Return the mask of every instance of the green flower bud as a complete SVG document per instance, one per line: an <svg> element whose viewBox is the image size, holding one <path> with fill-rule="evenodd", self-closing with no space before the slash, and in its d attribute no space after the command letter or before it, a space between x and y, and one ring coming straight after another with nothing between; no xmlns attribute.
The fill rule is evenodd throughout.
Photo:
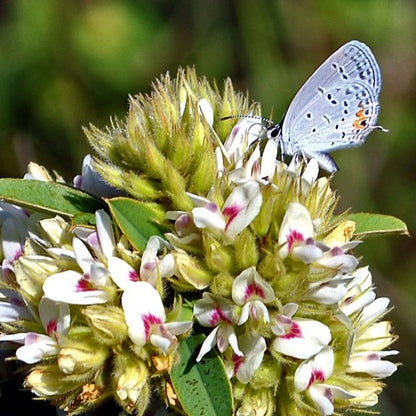
<svg viewBox="0 0 416 416"><path fill-rule="evenodd" d="M42 397L51 397L65 394L80 386L80 382L66 376L62 373L57 365L52 365L50 366L39 366L34 368L25 379L25 387L30 389L35 395Z"/></svg>
<svg viewBox="0 0 416 416"><path fill-rule="evenodd" d="M203 233L203 245L205 257L205 261L210 269L216 272L221 272L229 270L233 267L233 256L228 247L225 246L218 241L209 234L207 233Z"/></svg>
<svg viewBox="0 0 416 416"><path fill-rule="evenodd" d="M248 388L245 389L241 404L236 413L237 416L271 416L273 413L273 401L272 399L273 395L271 389L253 390Z"/></svg>
<svg viewBox="0 0 416 416"><path fill-rule="evenodd" d="M107 305L91 305L81 310L87 319L91 329L94 334L94 339L100 344L111 346L115 346L121 344L128 336L128 329L125 320L123 310L119 307Z"/></svg>
<svg viewBox="0 0 416 416"><path fill-rule="evenodd" d="M177 278L174 283L179 286L190 289L198 289L200 290L205 288L212 282L212 275L202 266L202 262L192 257L182 250L178 250L173 254L175 258L175 262L177 270L175 274Z"/></svg>
<svg viewBox="0 0 416 416"><path fill-rule="evenodd" d="M125 410L129 412L135 412L138 416L143 414L150 400L149 371L145 363L130 353L120 353L115 356L114 363L113 381L114 385L116 399Z"/></svg>
<svg viewBox="0 0 416 416"><path fill-rule="evenodd" d="M64 347L60 349L57 360L59 368L64 374L71 375L82 375L82 377L89 373L94 373L98 369L103 366L108 356L109 351L107 349L103 348L90 338L87 338L81 341L71 341L67 342Z"/></svg>
<svg viewBox="0 0 416 416"><path fill-rule="evenodd" d="M256 265L259 259L259 254L256 242L256 237L250 230L246 229L238 235L234 243L235 249L235 260L238 265L240 270L243 270Z"/></svg>
<svg viewBox="0 0 416 416"><path fill-rule="evenodd" d="M42 286L47 277L53 274L60 272L61 270L59 263L53 258L42 256L29 256L31 257L21 256L15 264L15 272L16 280L20 286L21 290L22 290L34 298L40 298L43 294Z"/></svg>

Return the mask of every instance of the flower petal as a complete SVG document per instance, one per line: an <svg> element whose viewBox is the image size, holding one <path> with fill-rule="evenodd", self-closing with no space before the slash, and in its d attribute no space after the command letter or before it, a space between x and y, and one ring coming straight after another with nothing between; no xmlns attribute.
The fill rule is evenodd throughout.
<svg viewBox="0 0 416 416"><path fill-rule="evenodd" d="M295 242L304 242L309 238L313 238L313 225L311 217L308 210L301 204L296 202L292 202L288 206L280 228L278 243L283 247L279 250L279 254L282 259L286 258L290 253Z"/></svg>
<svg viewBox="0 0 416 416"><path fill-rule="evenodd" d="M130 339L136 344L142 346L146 344L149 340L152 325L159 325L165 323L166 316L162 301L158 292L150 283L140 281L130 285L124 292L122 296L122 304L128 329Z"/></svg>
<svg viewBox="0 0 416 416"><path fill-rule="evenodd" d="M332 348L325 348L318 354L306 361L302 362L296 370L294 377L294 383L296 391L305 391L314 383L318 384L329 378L332 373L334 364L334 354Z"/></svg>
<svg viewBox="0 0 416 416"><path fill-rule="evenodd" d="M66 335L70 325L70 309L67 303L57 302L46 297L42 297L39 303L38 310L39 308L39 316L43 326L46 332L50 337L54 338L58 335Z"/></svg>
<svg viewBox="0 0 416 416"><path fill-rule="evenodd" d="M129 264L122 259L117 257L109 257L108 260L108 270L112 279L117 286L124 290L132 283L140 280L138 272L133 269Z"/></svg>
<svg viewBox="0 0 416 416"><path fill-rule="evenodd" d="M193 219L195 226L202 229L207 228L214 231L223 231L226 225L225 221L216 204L211 203L203 207L197 207L192 210Z"/></svg>
<svg viewBox="0 0 416 416"><path fill-rule="evenodd" d="M217 333L219 329L218 325L217 327L213 329L210 333L205 339L202 344L198 355L196 359L198 363L203 357L206 354L216 345L217 335Z"/></svg>
<svg viewBox="0 0 416 416"><path fill-rule="evenodd" d="M97 304L106 303L109 299L109 295L103 290L94 287L90 279L84 278L82 274L69 270L49 276L45 281L43 285L43 291L45 296L55 301L81 305Z"/></svg>
<svg viewBox="0 0 416 416"><path fill-rule="evenodd" d="M239 343L241 350L243 353L243 357L239 357L238 355L234 355L233 358L236 363L234 372L237 378L241 383L246 384L251 380L255 372L261 364L266 348L266 343L263 337L257 335L253 336L244 336L239 339Z"/></svg>
<svg viewBox="0 0 416 416"><path fill-rule="evenodd" d="M332 393L330 388L323 385L317 385L315 386L311 386L308 391L311 398L315 404L319 412L322 416L331 415L334 411L333 398Z"/></svg>
<svg viewBox="0 0 416 416"><path fill-rule="evenodd" d="M235 188L228 197L223 206L222 212L226 220L225 232L228 237L232 238L247 227L259 213L262 203L262 194L258 183L254 181L250 181Z"/></svg>
<svg viewBox="0 0 416 416"><path fill-rule="evenodd" d="M40 361L43 357L56 354L58 350L56 342L50 337L45 335L33 333L28 333L25 338L25 344L16 350L16 357L20 360L28 364L31 364Z"/></svg>
<svg viewBox="0 0 416 416"><path fill-rule="evenodd" d="M350 358L348 362L350 372L365 373L369 374L375 377L383 378L391 376L397 369L397 365L389 361L383 360L381 359L384 357L398 354L399 352L395 350L391 350L389 351L382 351L364 352L353 354Z"/></svg>
<svg viewBox="0 0 416 416"><path fill-rule="evenodd" d="M276 338L273 342L273 347L276 351L289 356L302 359L308 358L320 352L325 347L328 345L331 339L331 334L329 328L321 322L313 320L302 320L292 320L289 331L285 331L285 334Z"/></svg>
<svg viewBox="0 0 416 416"><path fill-rule="evenodd" d="M103 210L97 210L95 214L96 221L96 225L98 240L100 245L101 251L105 258L109 258L113 256L115 252L115 243L113 230L112 226L112 222L110 216Z"/></svg>
<svg viewBox="0 0 416 416"><path fill-rule="evenodd" d="M213 125L214 117L213 109L207 99L200 99L198 103L198 108L199 112L205 119L210 126L212 126Z"/></svg>
<svg viewBox="0 0 416 416"><path fill-rule="evenodd" d="M235 303L239 305L243 305L249 301L258 299L265 303L271 303L275 298L274 290L269 283L262 279L254 266L242 271L234 280L232 288L232 298Z"/></svg>

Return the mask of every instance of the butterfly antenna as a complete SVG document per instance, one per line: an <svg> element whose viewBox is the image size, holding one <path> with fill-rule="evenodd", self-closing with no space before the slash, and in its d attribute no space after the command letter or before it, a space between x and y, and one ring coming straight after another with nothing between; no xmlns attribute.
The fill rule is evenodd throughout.
<svg viewBox="0 0 416 416"><path fill-rule="evenodd" d="M274 123L273 121L264 117L256 115L248 114L246 115L233 115L221 117L221 120L235 119L238 118L247 118L257 120L264 124L273 125Z"/></svg>

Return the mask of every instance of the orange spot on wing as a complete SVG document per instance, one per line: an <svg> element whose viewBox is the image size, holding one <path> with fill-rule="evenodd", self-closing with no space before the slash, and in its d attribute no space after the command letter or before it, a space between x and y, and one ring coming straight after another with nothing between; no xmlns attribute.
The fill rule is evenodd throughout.
<svg viewBox="0 0 416 416"><path fill-rule="evenodd" d="M357 117L353 124L354 128L358 129L356 130L361 130L366 128L367 127L367 123L364 122L368 119L368 118L363 107L361 107L361 109L356 113L356 117Z"/></svg>

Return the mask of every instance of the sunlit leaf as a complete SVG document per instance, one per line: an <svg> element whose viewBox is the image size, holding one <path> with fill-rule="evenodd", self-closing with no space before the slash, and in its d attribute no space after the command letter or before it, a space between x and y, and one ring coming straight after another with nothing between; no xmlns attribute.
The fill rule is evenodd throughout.
<svg viewBox="0 0 416 416"><path fill-rule="evenodd" d="M21 179L7 179L0 179L0 199L32 210L72 217L80 213L93 213L99 209L105 208L105 204L102 200L80 190L61 183Z"/></svg>
<svg viewBox="0 0 416 416"><path fill-rule="evenodd" d="M156 216L152 210L139 201L130 198L122 197L119 197L107 200L111 213L117 224L133 246L140 251L144 251L147 242L150 237L154 235L163 236L163 228L155 222Z"/></svg>
<svg viewBox="0 0 416 416"><path fill-rule="evenodd" d="M366 213L355 213L347 216L347 219L354 221L356 223L356 227L355 234L362 236L368 235L383 234L408 234L408 230L406 224L401 220L395 217L387 215L380 214Z"/></svg>
<svg viewBox="0 0 416 416"><path fill-rule="evenodd" d="M232 414L233 408L233 404L230 384L225 369L224 365L218 354L212 350L198 363L196 361L199 349L205 337L200 334L198 335L193 335L188 338L181 341L179 347L179 352L180 360L173 368L170 374L172 383L181 405L188 416L228 416Z"/></svg>

